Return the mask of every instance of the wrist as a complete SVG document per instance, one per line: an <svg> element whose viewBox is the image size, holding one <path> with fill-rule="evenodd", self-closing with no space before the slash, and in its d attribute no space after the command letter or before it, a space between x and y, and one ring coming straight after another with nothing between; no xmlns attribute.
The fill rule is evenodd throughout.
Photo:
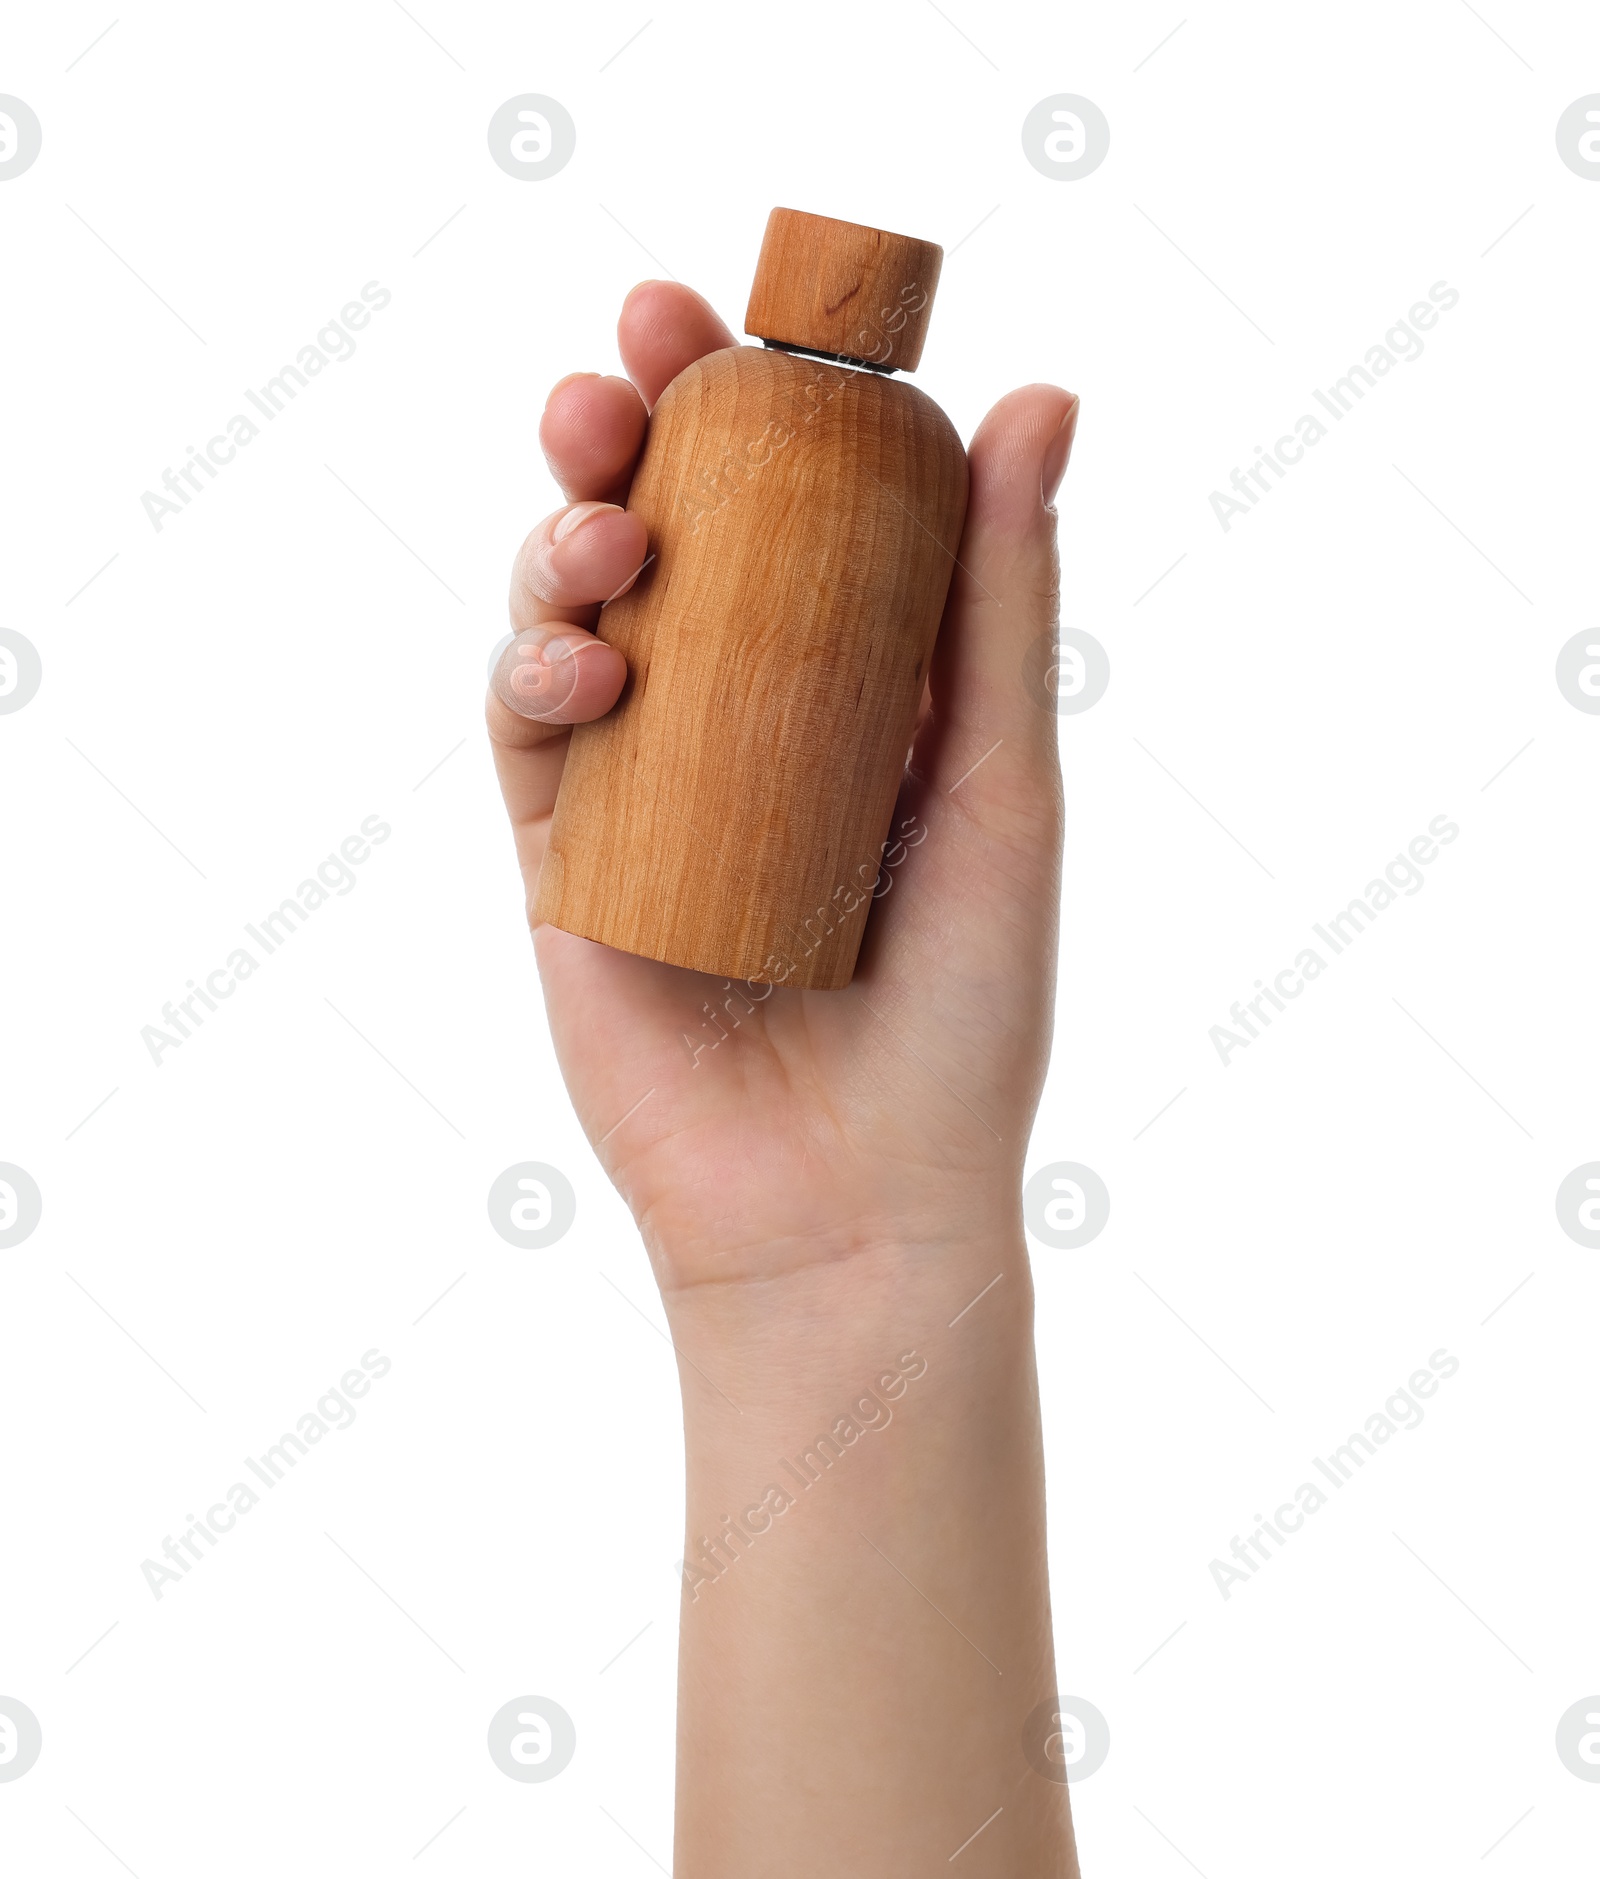
<svg viewBox="0 0 1600 1879"><path fill-rule="evenodd" d="M817 1153L796 1168L790 1145L777 1154L751 1154L734 1179L721 1169L686 1182L678 1166L663 1180L661 1166L636 1160L612 1173L638 1224L669 1311L698 1291L776 1280L814 1268L840 1277L839 1303L857 1300L863 1282L874 1282L904 1266L956 1265L997 1245L1022 1246L1021 1168L979 1157L935 1168L921 1161L894 1162L875 1156L847 1165Z"/></svg>
<svg viewBox="0 0 1600 1879"><path fill-rule="evenodd" d="M889 1407L934 1372L964 1392L983 1393L992 1378L1032 1364L1033 1291L1021 1228L995 1236L917 1245L878 1246L791 1269L768 1279L702 1283L663 1294L679 1360L688 1438L741 1443L789 1433L848 1398L862 1397L870 1419L872 1397Z"/></svg>

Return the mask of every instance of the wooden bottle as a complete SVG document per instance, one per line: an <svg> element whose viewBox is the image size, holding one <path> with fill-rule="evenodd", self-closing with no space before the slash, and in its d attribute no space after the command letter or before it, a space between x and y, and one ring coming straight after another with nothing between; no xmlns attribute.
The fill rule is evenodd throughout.
<svg viewBox="0 0 1600 1879"><path fill-rule="evenodd" d="M935 244L780 208L768 222L745 323L766 349L738 346L698 359L667 386L655 408L627 504L644 521L653 557L628 593L603 609L598 634L625 655L629 677L613 711L572 733L533 918L625 951L738 980L834 990L851 980L959 542L967 496L966 454L950 421L926 395L888 374L917 365L943 253Z"/></svg>

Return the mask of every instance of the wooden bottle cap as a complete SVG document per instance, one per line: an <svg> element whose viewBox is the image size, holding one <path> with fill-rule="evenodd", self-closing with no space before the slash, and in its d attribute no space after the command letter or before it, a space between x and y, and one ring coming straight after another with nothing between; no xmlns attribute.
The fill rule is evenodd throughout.
<svg viewBox="0 0 1600 1879"><path fill-rule="evenodd" d="M746 316L745 332L763 340L873 365L885 370L914 370L920 358L944 251L936 244L868 227L778 207L769 215Z"/></svg>

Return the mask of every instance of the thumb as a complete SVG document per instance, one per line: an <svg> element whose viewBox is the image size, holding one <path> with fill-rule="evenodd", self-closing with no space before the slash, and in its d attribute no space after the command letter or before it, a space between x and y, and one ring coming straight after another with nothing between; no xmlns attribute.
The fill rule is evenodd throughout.
<svg viewBox="0 0 1600 1879"><path fill-rule="evenodd" d="M1053 810L1059 790L1055 715L1027 684L1030 661L1058 625L1059 579L1054 498L1071 450L1080 405L1076 396L1052 385L1032 385L1006 395L986 416L971 441L968 510L930 678L931 715L918 742L913 764L931 797L950 797L988 822L1017 810Z"/></svg>

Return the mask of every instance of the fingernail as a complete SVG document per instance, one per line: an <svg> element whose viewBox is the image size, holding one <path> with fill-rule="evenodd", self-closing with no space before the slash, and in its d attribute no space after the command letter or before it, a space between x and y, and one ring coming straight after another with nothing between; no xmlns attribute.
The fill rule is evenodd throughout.
<svg viewBox="0 0 1600 1879"><path fill-rule="evenodd" d="M541 644L531 637L518 645L514 662L505 675L511 702L520 715L543 720L566 704L575 687L577 676L573 645L565 638L551 637Z"/></svg>
<svg viewBox="0 0 1600 1879"><path fill-rule="evenodd" d="M599 502L587 502L574 505L556 523L552 532L552 542L560 542L598 512L616 510L616 505Z"/></svg>
<svg viewBox="0 0 1600 1879"><path fill-rule="evenodd" d="M1071 451L1079 409L1079 399L1073 395L1068 409L1055 436L1045 451L1041 472L1041 492L1045 507L1051 505L1064 475Z"/></svg>

